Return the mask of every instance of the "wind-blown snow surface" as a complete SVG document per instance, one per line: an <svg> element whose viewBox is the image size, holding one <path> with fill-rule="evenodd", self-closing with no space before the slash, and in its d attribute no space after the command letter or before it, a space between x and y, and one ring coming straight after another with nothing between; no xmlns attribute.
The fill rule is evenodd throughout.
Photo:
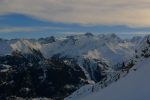
<svg viewBox="0 0 150 100"><path fill-rule="evenodd" d="M149 79L150 73L150 58L148 58L139 63L132 68L138 68L138 70L137 71L133 71L129 73L126 77L121 79L117 82L110 85L102 90L98 92L94 92L89 95L84 96L80 97L80 96L75 98L71 98L68 100L149 100L150 98L150 77Z"/></svg>

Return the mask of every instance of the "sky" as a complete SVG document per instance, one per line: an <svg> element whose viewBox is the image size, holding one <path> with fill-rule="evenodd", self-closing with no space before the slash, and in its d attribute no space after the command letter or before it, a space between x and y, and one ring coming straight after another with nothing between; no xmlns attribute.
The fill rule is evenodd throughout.
<svg viewBox="0 0 150 100"><path fill-rule="evenodd" d="M125 32L132 32L136 34L137 33L142 32L149 33L150 31L150 0L0 0L0 37L8 38L31 37L39 37L52 35L56 34L58 35L62 33L68 33L77 32L75 33L84 32L107 33L114 32L120 33Z"/></svg>

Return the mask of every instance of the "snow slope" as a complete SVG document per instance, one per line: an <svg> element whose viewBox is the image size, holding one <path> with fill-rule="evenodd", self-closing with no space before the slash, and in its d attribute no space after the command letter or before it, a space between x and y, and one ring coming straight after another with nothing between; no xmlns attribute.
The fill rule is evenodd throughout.
<svg viewBox="0 0 150 100"><path fill-rule="evenodd" d="M129 73L126 77L121 79L117 82L112 84L100 91L91 93L92 94L76 98L70 98L65 100L149 100L150 98L150 77L149 79L150 73L150 58L149 58L147 59L146 59L141 62L140 62L133 67L138 68L138 70L137 71L133 71Z"/></svg>

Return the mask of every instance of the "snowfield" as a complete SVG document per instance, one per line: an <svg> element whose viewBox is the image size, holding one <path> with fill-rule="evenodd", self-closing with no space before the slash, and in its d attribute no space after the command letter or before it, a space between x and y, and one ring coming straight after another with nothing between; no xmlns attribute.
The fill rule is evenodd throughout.
<svg viewBox="0 0 150 100"><path fill-rule="evenodd" d="M84 96L80 97L80 96L73 98L66 98L66 100L149 100L150 96L150 77L149 79L150 73L150 58L146 59L134 66L133 68L139 68L136 71L132 70L126 77L121 79L115 83L112 84L102 90L98 91L99 92L94 92L89 95Z"/></svg>

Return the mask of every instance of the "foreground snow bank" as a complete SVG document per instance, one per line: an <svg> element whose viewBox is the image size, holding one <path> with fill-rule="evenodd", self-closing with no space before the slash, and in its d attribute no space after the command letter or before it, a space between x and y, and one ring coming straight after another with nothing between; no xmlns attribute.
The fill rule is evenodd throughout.
<svg viewBox="0 0 150 100"><path fill-rule="evenodd" d="M150 77L149 79L150 73L150 58L146 60L145 60L134 66L135 67L139 69L136 71L131 72L124 78L115 83L114 83L106 88L98 92L94 92L91 94L85 97L79 98L78 100L150 100ZM72 98L71 100L77 100L77 98L76 99Z"/></svg>

